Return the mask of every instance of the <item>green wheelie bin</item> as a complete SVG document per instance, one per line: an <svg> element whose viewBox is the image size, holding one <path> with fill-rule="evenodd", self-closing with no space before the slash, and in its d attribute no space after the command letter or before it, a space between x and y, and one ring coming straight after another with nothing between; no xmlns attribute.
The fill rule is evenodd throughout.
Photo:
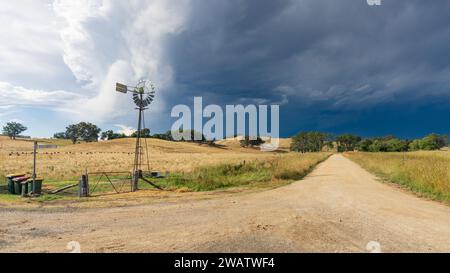
<svg viewBox="0 0 450 273"><path fill-rule="evenodd" d="M36 195L40 195L42 192L42 184L44 179L40 178L36 178L33 184L33 180L28 181L30 182L29 185L30 185L29 192L34 194Z"/></svg>
<svg viewBox="0 0 450 273"><path fill-rule="evenodd" d="M14 186L14 191L16 195L21 195L22 193L22 183L28 180L29 178L30 177L22 176L20 177L13 178Z"/></svg>
<svg viewBox="0 0 450 273"><path fill-rule="evenodd" d="M16 194L15 189L15 184L13 180L14 178L26 176L25 175L24 173L19 173L17 174L12 174L6 175L6 177L8 188L8 192L11 194ZM19 194L21 193L16 193Z"/></svg>

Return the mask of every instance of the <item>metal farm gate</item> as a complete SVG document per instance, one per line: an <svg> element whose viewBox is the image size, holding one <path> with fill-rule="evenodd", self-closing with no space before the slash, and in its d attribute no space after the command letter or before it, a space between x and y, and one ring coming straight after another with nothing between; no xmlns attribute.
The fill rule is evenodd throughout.
<svg viewBox="0 0 450 273"><path fill-rule="evenodd" d="M132 172L88 172L89 187L88 192L89 196L98 196L114 194L127 193L132 191Z"/></svg>

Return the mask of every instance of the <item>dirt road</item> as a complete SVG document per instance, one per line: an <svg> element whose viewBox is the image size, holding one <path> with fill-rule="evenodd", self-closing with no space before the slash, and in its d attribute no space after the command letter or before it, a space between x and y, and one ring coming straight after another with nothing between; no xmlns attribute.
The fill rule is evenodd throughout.
<svg viewBox="0 0 450 273"><path fill-rule="evenodd" d="M335 155L320 165L305 180L277 189L234 196L229 195L207 200L181 200L175 203L161 202L157 204L134 207L49 212L0 210L0 252L30 251L35 252L68 252L65 247L70 240L80 242L82 252L271 252L369 252L366 248L370 241L379 242L382 252L450 252L450 207L435 202L423 200L395 187L381 183L372 175L341 155Z"/></svg>

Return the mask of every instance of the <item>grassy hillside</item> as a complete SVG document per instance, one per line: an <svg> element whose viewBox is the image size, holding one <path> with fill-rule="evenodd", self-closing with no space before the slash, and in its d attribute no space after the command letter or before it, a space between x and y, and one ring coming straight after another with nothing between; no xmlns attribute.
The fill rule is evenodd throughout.
<svg viewBox="0 0 450 273"><path fill-rule="evenodd" d="M131 170L134 157L134 139L121 139L96 143L86 143L73 145L67 141L49 141L61 146L57 149L40 150L37 159L37 171L39 175L47 179L56 180L62 180L77 179L86 167L90 172L105 171L127 171ZM154 139L147 140L151 170L166 172L188 172L202 166L225 164L247 161L271 159L278 155L274 153L263 153L258 150L224 145L213 147L191 143L177 143ZM23 172L30 173L32 170L33 156L32 152L33 146L32 142L19 140L13 141L5 137L0 137L0 176L10 173Z"/></svg>

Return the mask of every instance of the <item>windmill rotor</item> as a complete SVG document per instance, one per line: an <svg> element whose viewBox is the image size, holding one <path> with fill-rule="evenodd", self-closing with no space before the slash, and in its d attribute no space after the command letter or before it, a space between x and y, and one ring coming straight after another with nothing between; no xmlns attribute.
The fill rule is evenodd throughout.
<svg viewBox="0 0 450 273"><path fill-rule="evenodd" d="M152 82L151 81L141 80L136 86L134 89L133 94L133 100L138 107L143 108L148 107L153 101L155 97L155 88Z"/></svg>

